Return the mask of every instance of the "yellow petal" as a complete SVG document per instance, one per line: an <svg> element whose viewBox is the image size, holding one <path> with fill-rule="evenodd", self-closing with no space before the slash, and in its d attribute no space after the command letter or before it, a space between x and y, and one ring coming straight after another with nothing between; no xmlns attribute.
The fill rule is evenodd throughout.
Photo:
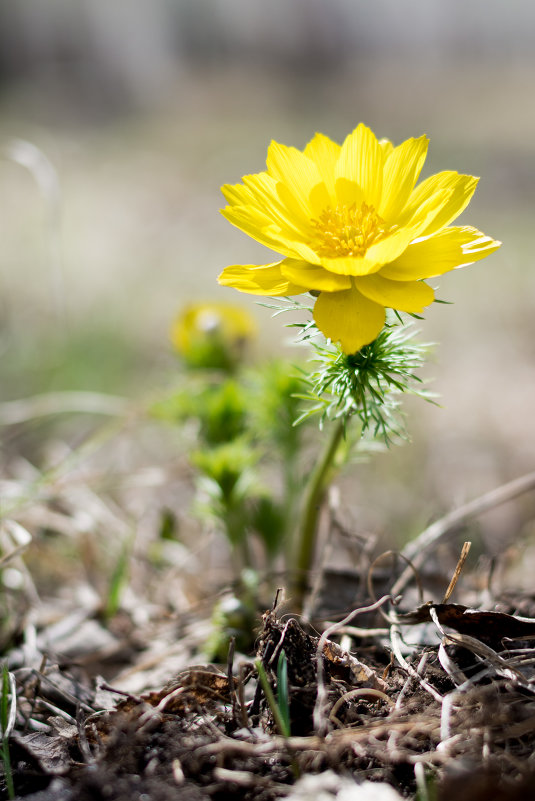
<svg viewBox="0 0 535 801"><path fill-rule="evenodd" d="M412 217L415 211L421 204L429 199L434 194L439 191L447 189L453 189L460 176L456 171L443 171L429 177L416 186L413 190L410 196L404 211L404 218Z"/></svg>
<svg viewBox="0 0 535 801"><path fill-rule="evenodd" d="M338 275L353 276L358 276L367 275L380 269L382 265L368 260L366 257L352 256L334 258L320 257L321 265L328 271Z"/></svg>
<svg viewBox="0 0 535 801"><path fill-rule="evenodd" d="M379 211L380 216L387 221L395 222L406 203L422 169L426 157L428 145L428 140L425 135L417 139L413 138L407 140L391 151L385 163L383 175L383 192L382 201Z"/></svg>
<svg viewBox="0 0 535 801"><path fill-rule="evenodd" d="M311 219L315 216L316 211L311 202L311 198L316 198L318 190L324 198L326 194L324 184L316 184L309 196L305 205L300 197L295 196L286 184L282 183L277 183L277 194L289 218L308 240L311 236Z"/></svg>
<svg viewBox="0 0 535 801"><path fill-rule="evenodd" d="M391 141L386 138L379 139L379 144L381 147L385 161L392 151L393 151L394 147Z"/></svg>
<svg viewBox="0 0 535 801"><path fill-rule="evenodd" d="M374 272L400 255L407 247L412 240L415 239L419 232L419 228L415 227L407 227L396 231L382 240L370 246L366 253L366 259L373 269L368 270L369 273Z"/></svg>
<svg viewBox="0 0 535 801"><path fill-rule="evenodd" d="M294 255L294 251L288 247L288 239L281 237L279 228L273 226L272 221L264 214L257 209L251 206L228 206L221 210L222 215L232 224L257 241L276 251L280 251L286 255Z"/></svg>
<svg viewBox="0 0 535 801"><path fill-rule="evenodd" d="M428 285L420 281L395 281L384 278L380 273L355 279L355 284L359 291L369 299L386 307L412 313L421 313L425 307L431 304L434 299L434 292Z"/></svg>
<svg viewBox="0 0 535 801"><path fill-rule="evenodd" d="M488 256L499 248L501 244L471 226L453 226L444 229L433 235L416 241L409 245L402 255L391 263L382 268L381 276L397 281L411 281L440 275L453 269L467 265Z"/></svg>
<svg viewBox="0 0 535 801"><path fill-rule="evenodd" d="M401 256L411 242L421 236L428 229L447 202L450 194L450 190L443 190L430 195L414 212L413 217L395 229L382 240L370 246L366 252L366 260L374 266L368 272L373 272Z"/></svg>
<svg viewBox="0 0 535 801"><path fill-rule="evenodd" d="M293 227L290 219L285 219L273 205L269 206L267 202L264 206L260 204L243 206L228 206L221 210L222 215L230 222L245 233L266 246L287 256L299 258L314 262L318 261L316 254L305 242L310 240L309 233L304 233L297 227Z"/></svg>
<svg viewBox="0 0 535 801"><path fill-rule="evenodd" d="M309 221L309 216L303 212L302 206L296 205L292 195L290 209L281 197L279 190L282 185L269 176L266 172L255 175L244 176L243 181L253 197L252 205L254 205L277 224L290 236L308 237Z"/></svg>
<svg viewBox="0 0 535 801"><path fill-rule="evenodd" d="M243 177L243 184L222 186L222 192L230 205L223 212L224 216L239 228L268 246L278 250L276 243L280 240L288 241L309 239L309 220L301 214L298 219L281 201L277 192L277 184L266 172ZM257 234L252 234L253 228ZM276 229L271 228L275 225Z"/></svg>
<svg viewBox="0 0 535 801"><path fill-rule="evenodd" d="M444 204L439 213L433 220L430 225L426 227L424 233L429 234L433 233L448 225L459 216L469 203L476 189L479 179L476 177L462 175L456 184L447 202Z"/></svg>
<svg viewBox="0 0 535 801"><path fill-rule="evenodd" d="M325 209L336 204L336 191L334 188L332 196L325 183L321 183L316 185L312 190L309 196L309 206L311 213L313 219L319 218Z"/></svg>
<svg viewBox="0 0 535 801"><path fill-rule="evenodd" d="M346 138L342 146L339 159L336 168L336 178L345 178L358 184L363 191L365 201L378 209L382 192L382 180L384 157L384 152L373 132L363 124L359 124L355 131Z"/></svg>
<svg viewBox="0 0 535 801"><path fill-rule="evenodd" d="M252 265L234 265L226 267L217 279L220 285L232 287L242 292L251 294L273 296L287 296L302 293L308 291L304 287L295 285L282 275L281 268L281 261L262 266Z"/></svg>
<svg viewBox="0 0 535 801"><path fill-rule="evenodd" d="M320 174L321 180L325 185L327 190L334 200L335 194L335 166L340 154L341 149L340 145L321 133L316 133L314 137L306 146L303 153L314 162Z"/></svg>
<svg viewBox="0 0 535 801"><path fill-rule="evenodd" d="M221 187L221 191L227 202L230 206L239 205L248 205L254 202L254 196L250 190L243 184L236 184L234 185L226 184Z"/></svg>
<svg viewBox="0 0 535 801"><path fill-rule="evenodd" d="M305 261L289 259L285 259L281 264L281 271L284 276L293 283L305 286L310 290L314 290L330 292L336 292L351 288L351 279L343 275L337 275L326 270L321 266L309 263Z"/></svg>
<svg viewBox="0 0 535 801"><path fill-rule="evenodd" d="M326 337L335 342L339 342L345 353L353 353L376 338L384 325L385 315L384 307L367 299L356 288L345 291L332 293L322 292L315 303L314 312L314 319L318 327Z"/></svg>
<svg viewBox="0 0 535 801"><path fill-rule="evenodd" d="M268 174L277 181L285 185L288 189L301 203L302 207L308 208L308 200L313 187L322 182L319 171L315 163L302 152L295 148L286 146L272 141L268 149L267 162Z"/></svg>
<svg viewBox="0 0 535 801"><path fill-rule="evenodd" d="M433 233L448 225L465 209L474 193L479 179L472 176L459 174L455 172L442 172L427 179L414 189L402 214L403 222L418 215L418 209L435 195L444 198L437 213L429 223L421 235Z"/></svg>
<svg viewBox="0 0 535 801"><path fill-rule="evenodd" d="M360 206L365 199L363 190L358 184L343 177L339 177L335 182L335 188L336 202L342 205L346 205L350 206L354 204Z"/></svg>

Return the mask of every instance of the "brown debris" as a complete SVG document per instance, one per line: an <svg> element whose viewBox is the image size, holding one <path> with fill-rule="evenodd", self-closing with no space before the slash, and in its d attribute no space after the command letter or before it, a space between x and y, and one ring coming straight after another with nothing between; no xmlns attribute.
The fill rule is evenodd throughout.
<svg viewBox="0 0 535 801"><path fill-rule="evenodd" d="M272 801L287 796L299 777L332 770L356 781L386 782L404 797L416 793L416 775L434 774L440 799L453 796L470 801L480 798L472 777L479 776L479 787L486 787L492 775L493 797L513 801L515 789L528 786L535 776L535 653L532 636L535 620L501 612L483 611L456 604L426 604L403 614L390 613L391 645L380 633L338 641L339 631L352 630L343 624L330 624L321 635L288 616L279 617L275 609L264 614L256 652L279 705L278 669L284 651L288 686L290 737L281 736L253 662L241 661L235 670L232 651L226 670L210 665L192 666L179 672L161 689L134 695L90 685L81 673L44 660L40 669L15 668L18 694L17 723L10 741L16 792L32 801L85 801L93 798L122 801L144 796L155 801L221 799ZM430 628L437 632L437 640L412 646L406 645ZM353 612L363 618L389 602L389 595L372 605Z"/></svg>
<svg viewBox="0 0 535 801"><path fill-rule="evenodd" d="M515 640L535 640L535 619L520 617L499 612L471 609L459 604L434 604L429 602L410 612L397 615L400 623L416 624L432 621L431 610L433 610L441 624L451 628L460 633L472 636L492 647L503 647L505 642Z"/></svg>

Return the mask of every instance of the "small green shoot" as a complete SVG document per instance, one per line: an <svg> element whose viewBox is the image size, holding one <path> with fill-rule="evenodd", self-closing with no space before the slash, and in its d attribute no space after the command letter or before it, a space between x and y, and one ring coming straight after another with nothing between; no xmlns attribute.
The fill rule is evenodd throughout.
<svg viewBox="0 0 535 801"><path fill-rule="evenodd" d="M284 724L285 736L290 736L291 730L289 699L288 679L287 658L284 649L282 649L277 664L277 697L278 707Z"/></svg>
<svg viewBox="0 0 535 801"><path fill-rule="evenodd" d="M285 695L281 691L281 687L278 688L278 701L274 695L268 680L264 666L259 658L255 661L255 665L263 691L273 716L275 724L281 735L287 738L291 736L290 728L288 703L287 673L286 665L286 656L283 663L279 657L278 670L278 676L285 675ZM283 697L286 701L286 705L280 703Z"/></svg>
<svg viewBox="0 0 535 801"><path fill-rule="evenodd" d="M416 763L414 768L417 790L416 796L415 797L416 801L436 801L437 797L436 782L436 775L430 770L425 768L422 763Z"/></svg>
<svg viewBox="0 0 535 801"><path fill-rule="evenodd" d="M122 592L128 581L131 547L131 542L127 541L123 546L110 578L103 612L105 620L109 620L115 616L120 608Z"/></svg>

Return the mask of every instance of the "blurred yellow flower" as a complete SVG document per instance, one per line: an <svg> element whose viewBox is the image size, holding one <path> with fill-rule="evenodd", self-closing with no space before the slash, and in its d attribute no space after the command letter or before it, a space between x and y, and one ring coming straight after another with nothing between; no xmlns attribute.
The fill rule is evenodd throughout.
<svg viewBox="0 0 535 801"><path fill-rule="evenodd" d="M472 227L449 225L468 205L479 179L451 171L440 172L415 186L425 159L428 145L427 137L411 138L395 148L389 140L378 140L371 130L361 123L341 146L318 132L302 151L272 141L267 154L267 171L243 177L243 184L226 185L221 189L229 205L222 212L226 219L252 237L285 257L280 261L264 265L231 265L220 274L219 283L254 295L287 296L310 292L316 295L313 320L326 337L340 344L345 353L353 353L376 338L385 323L385 307L418 314L435 299L433 290L422 280L477 261L495 251L501 244Z"/></svg>
<svg viewBox="0 0 535 801"><path fill-rule="evenodd" d="M254 319L247 311L238 306L215 302L189 304L173 322L170 334L172 343L179 354L192 366L221 368L228 369L238 360L245 344L255 336L257 328Z"/></svg>

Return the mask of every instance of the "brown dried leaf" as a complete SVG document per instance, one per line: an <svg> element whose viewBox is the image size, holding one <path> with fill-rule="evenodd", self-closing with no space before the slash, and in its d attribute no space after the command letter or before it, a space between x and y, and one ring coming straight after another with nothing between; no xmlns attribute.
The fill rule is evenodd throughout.
<svg viewBox="0 0 535 801"><path fill-rule="evenodd" d="M143 694L138 697L130 697L119 703L117 708L124 712L129 711L143 703L156 707L169 713L183 713L185 705L193 703L204 705L211 703L230 703L230 693L228 677L209 665L204 667L192 667L180 673L160 690Z"/></svg>
<svg viewBox="0 0 535 801"><path fill-rule="evenodd" d="M460 633L469 635L494 648L500 648L504 639L517 640L535 639L535 619L520 617L499 612L485 611L470 608L457 604L436 604L429 602L410 612L398 615L399 622L403 624L414 624L431 622L430 609L434 609L441 625L450 627Z"/></svg>
<svg viewBox="0 0 535 801"><path fill-rule="evenodd" d="M68 737L66 730L60 734L52 735L42 732L37 732L26 734L21 734L17 731L13 732L12 737L13 742L24 751L30 762L34 763L46 775L61 775L67 773L71 766L72 762L70 754L70 748L77 743L77 730L76 726L69 726L70 732Z"/></svg>
<svg viewBox="0 0 535 801"><path fill-rule="evenodd" d="M359 686L376 689L385 692L388 688L385 682L376 675L375 671L360 661L348 652L344 650L335 642L327 640L323 650L323 655L329 664L332 675L338 672L345 672L349 671L349 677L345 678L351 686Z"/></svg>

